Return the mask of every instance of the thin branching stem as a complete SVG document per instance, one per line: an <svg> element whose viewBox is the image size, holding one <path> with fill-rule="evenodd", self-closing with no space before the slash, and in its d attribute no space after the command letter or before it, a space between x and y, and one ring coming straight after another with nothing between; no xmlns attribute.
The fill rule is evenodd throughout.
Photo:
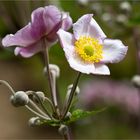
<svg viewBox="0 0 140 140"><path fill-rule="evenodd" d="M29 100L29 103L40 113L45 116L49 118L49 116L40 109L32 100Z"/></svg>
<svg viewBox="0 0 140 140"><path fill-rule="evenodd" d="M46 120L51 120L47 117L42 115L35 111L27 105L25 105L26 108L33 113L39 117Z"/></svg>
<svg viewBox="0 0 140 140"><path fill-rule="evenodd" d="M51 97L53 105L54 105L54 100L53 93L53 89L51 79L51 75L49 67L49 57L48 50L48 46L45 45L47 45L46 40L44 37L44 43L42 47L43 47L43 51L45 62L46 69L47 73L48 82L50 90Z"/></svg>
<svg viewBox="0 0 140 140"><path fill-rule="evenodd" d="M79 79L81 75L81 73L79 72L77 77L73 84L73 86L71 90L70 94L67 105L65 106L64 111L62 115L62 119L64 119L71 106L72 101L75 93L76 88L78 84Z"/></svg>
<svg viewBox="0 0 140 140"><path fill-rule="evenodd" d="M0 84L2 84L6 86L7 88L8 86L8 88L12 93L14 96L15 92L11 86L10 87L9 83L3 80L0 80Z"/></svg>

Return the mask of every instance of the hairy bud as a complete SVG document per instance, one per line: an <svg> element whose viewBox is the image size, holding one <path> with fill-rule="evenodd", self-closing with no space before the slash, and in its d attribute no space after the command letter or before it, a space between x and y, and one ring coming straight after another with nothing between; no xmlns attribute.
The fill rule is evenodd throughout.
<svg viewBox="0 0 140 140"><path fill-rule="evenodd" d="M122 2L120 5L120 9L127 12L130 12L132 8L131 9L131 4L128 2Z"/></svg>
<svg viewBox="0 0 140 140"><path fill-rule="evenodd" d="M68 86L67 91L69 94L73 86L73 84L72 84ZM80 92L80 89L77 85L75 92L77 96Z"/></svg>
<svg viewBox="0 0 140 140"><path fill-rule="evenodd" d="M39 125L40 124L40 120L39 117L32 117L31 119L30 117L29 123L28 121L29 126L33 127Z"/></svg>
<svg viewBox="0 0 140 140"><path fill-rule="evenodd" d="M55 77L59 77L60 75L60 70L58 66L54 64L49 64L49 68L53 75L54 73ZM46 66L44 69L44 73L48 73L47 72Z"/></svg>
<svg viewBox="0 0 140 140"><path fill-rule="evenodd" d="M140 87L140 75L136 75L132 78L132 82L136 87Z"/></svg>
<svg viewBox="0 0 140 140"><path fill-rule="evenodd" d="M39 91L38 91L34 93L36 94L35 96L33 93L33 98L32 96L33 101L37 102L38 104L38 98L43 102L45 98L45 96L43 92Z"/></svg>
<svg viewBox="0 0 140 140"><path fill-rule="evenodd" d="M23 91L19 91L17 92L13 95L11 96L10 100L13 106L17 107L26 105L27 103L28 105L29 100L28 95Z"/></svg>
<svg viewBox="0 0 140 140"><path fill-rule="evenodd" d="M126 22L127 22L128 19L126 15L122 14L119 14L116 18L117 23L121 23L122 24Z"/></svg>
<svg viewBox="0 0 140 140"><path fill-rule="evenodd" d="M68 127L67 126L62 124L58 130L58 132L62 135L66 135L68 132Z"/></svg>

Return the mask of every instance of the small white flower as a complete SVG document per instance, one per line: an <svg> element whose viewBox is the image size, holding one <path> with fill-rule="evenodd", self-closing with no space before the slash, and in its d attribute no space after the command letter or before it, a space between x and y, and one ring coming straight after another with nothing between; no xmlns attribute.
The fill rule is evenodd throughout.
<svg viewBox="0 0 140 140"><path fill-rule="evenodd" d="M79 72L88 74L93 73L91 74L109 75L110 73L109 68L104 64L107 63L116 63L122 60L126 54L128 48L125 46L123 44L120 40L112 39L108 39L100 27L97 23L92 17L94 15L90 14L85 14L87 15L82 16L77 22L73 24L73 34L72 34L61 29L57 32L58 35L62 46L69 64L74 69Z"/></svg>

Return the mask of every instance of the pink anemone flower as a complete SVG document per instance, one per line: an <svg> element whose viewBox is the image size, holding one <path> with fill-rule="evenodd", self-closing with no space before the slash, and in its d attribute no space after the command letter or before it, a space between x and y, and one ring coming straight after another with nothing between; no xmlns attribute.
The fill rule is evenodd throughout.
<svg viewBox="0 0 140 140"><path fill-rule="evenodd" d="M33 11L31 15L31 22L28 23L28 24L13 35L14 34L7 35L4 39L3 37L2 43L4 47L15 46L13 45L19 46L15 48L15 55L21 54L20 55L23 57L30 57L39 52L42 50L42 39L45 38L46 38L47 43L47 47L51 46L58 40L56 32L61 28L65 30L67 30L71 27L72 23L72 20L68 13L62 12L58 10L55 6L47 6L45 7L41 7Z"/></svg>
<svg viewBox="0 0 140 140"><path fill-rule="evenodd" d="M109 68L104 64L107 63L116 63L122 60L126 54L127 52L128 47L123 45L123 44L120 40L114 39L108 39L100 27L97 23L92 17L94 15L90 14L85 14L87 15L82 16L77 22L73 24L73 34L72 34L61 29L57 32L58 35L62 46L69 64L73 69L82 73L90 74L91 72L92 74L109 75L110 73Z"/></svg>

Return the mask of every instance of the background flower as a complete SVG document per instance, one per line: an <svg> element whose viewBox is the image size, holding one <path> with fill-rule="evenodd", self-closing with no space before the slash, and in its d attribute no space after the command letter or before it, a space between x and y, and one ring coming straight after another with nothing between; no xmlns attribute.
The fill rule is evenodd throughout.
<svg viewBox="0 0 140 140"><path fill-rule="evenodd" d="M20 46L15 48L15 55L17 55L19 54L24 57L30 57L36 53L42 50L42 45L43 39L44 37L47 41L47 47L51 46L53 44L57 41L57 37L56 33L60 27L61 29L67 30L71 27L72 21L68 13L65 13L58 10L57 7L53 6L46 6L45 8L41 7L33 11L31 15L31 22L30 22L23 28L17 32L16 31L15 35L11 34L6 36L2 41L3 46L5 47L14 46L12 45Z"/></svg>

